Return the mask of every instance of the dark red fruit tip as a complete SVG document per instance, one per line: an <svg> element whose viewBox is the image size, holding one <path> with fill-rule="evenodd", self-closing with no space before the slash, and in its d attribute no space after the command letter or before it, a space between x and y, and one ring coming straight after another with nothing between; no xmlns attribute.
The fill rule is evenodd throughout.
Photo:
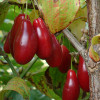
<svg viewBox="0 0 100 100"><path fill-rule="evenodd" d="M71 63L71 55L68 53L70 53L68 49L65 47L67 46L61 45L62 51L62 59L61 64L62 65L58 66L60 72L65 73L67 72L70 67Z"/></svg>
<svg viewBox="0 0 100 100"><path fill-rule="evenodd" d="M4 44L4 51L9 54L10 52L9 39L10 31L7 36L6 40Z"/></svg>

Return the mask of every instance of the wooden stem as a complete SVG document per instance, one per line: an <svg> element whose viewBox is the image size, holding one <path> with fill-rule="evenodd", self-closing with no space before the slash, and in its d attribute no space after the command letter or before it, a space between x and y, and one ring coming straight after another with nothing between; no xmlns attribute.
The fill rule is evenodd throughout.
<svg viewBox="0 0 100 100"><path fill-rule="evenodd" d="M100 33L100 0L87 0L88 15L89 30L89 38L90 36L89 40L91 40L89 42L91 46L91 41L92 37ZM90 89L90 100L100 100L100 64L94 63L94 62L90 60L87 62L89 62L88 66L87 66L89 70L89 75Z"/></svg>

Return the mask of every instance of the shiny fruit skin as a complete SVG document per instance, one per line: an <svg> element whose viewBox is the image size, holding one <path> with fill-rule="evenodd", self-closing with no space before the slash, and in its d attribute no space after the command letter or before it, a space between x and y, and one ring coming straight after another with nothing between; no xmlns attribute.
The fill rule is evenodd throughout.
<svg viewBox="0 0 100 100"><path fill-rule="evenodd" d="M67 72L71 64L71 55L68 53L70 53L68 49L65 47L67 46L61 45L62 51L62 61L60 66L58 67L60 72L65 73Z"/></svg>
<svg viewBox="0 0 100 100"><path fill-rule="evenodd" d="M19 26L23 18L24 20L25 18L25 14L20 14L15 18L14 23L14 24L11 30L10 37L9 36L10 40L9 41L10 45L10 49L12 56L14 56L13 51L13 45L16 33L17 33ZM28 19L30 18L28 17L27 17Z"/></svg>
<svg viewBox="0 0 100 100"><path fill-rule="evenodd" d="M37 41L37 36L30 21L26 19L23 19L20 24L19 28L16 34L13 46L14 57L17 63L22 64L26 64L27 63L32 59L35 54L37 49L37 44L38 46Z"/></svg>
<svg viewBox="0 0 100 100"><path fill-rule="evenodd" d="M75 71L70 69L67 74L67 80L66 81L63 89L62 100L78 100L79 95L80 91L78 80L76 75Z"/></svg>
<svg viewBox="0 0 100 100"><path fill-rule="evenodd" d="M37 53L36 53L38 57L42 59L46 59L46 58L50 57L50 56L52 53L52 41L50 33L44 22L41 18L37 18L39 19L35 19L33 22L33 26L38 37L38 48Z"/></svg>
<svg viewBox="0 0 100 100"><path fill-rule="evenodd" d="M47 57L46 61L51 67L56 67L60 66L62 59L62 52L61 47L55 36L52 34L51 35L52 37L53 49L52 55L48 58Z"/></svg>
<svg viewBox="0 0 100 100"><path fill-rule="evenodd" d="M80 86L85 92L89 92L89 77L86 67L84 60L80 55L79 57L79 62L77 76L78 74L78 79Z"/></svg>
<svg viewBox="0 0 100 100"><path fill-rule="evenodd" d="M9 54L10 52L9 40L10 32L9 32L7 36L6 40L4 44L4 51Z"/></svg>

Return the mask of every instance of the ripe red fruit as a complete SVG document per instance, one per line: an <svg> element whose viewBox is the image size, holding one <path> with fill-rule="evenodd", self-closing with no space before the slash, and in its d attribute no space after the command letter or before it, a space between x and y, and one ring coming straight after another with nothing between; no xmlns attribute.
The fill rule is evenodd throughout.
<svg viewBox="0 0 100 100"><path fill-rule="evenodd" d="M70 53L68 49L65 47L67 46L61 45L62 51L62 60L61 65L57 68L59 68L60 72L65 73L67 72L71 64L71 55L68 53Z"/></svg>
<svg viewBox="0 0 100 100"><path fill-rule="evenodd" d="M9 54L10 53L9 40L10 31L7 36L6 40L4 44L4 51Z"/></svg>
<svg viewBox="0 0 100 100"><path fill-rule="evenodd" d="M20 24L19 28L16 34L13 46L14 56L14 57L17 63L18 62L20 64L25 64L29 62L33 57L36 52L37 48L37 36L30 21L26 19L23 19Z"/></svg>
<svg viewBox="0 0 100 100"><path fill-rule="evenodd" d="M85 64L84 59L80 56L79 55L79 59L78 72L77 73L80 86L84 91L89 92L89 77Z"/></svg>
<svg viewBox="0 0 100 100"><path fill-rule="evenodd" d="M75 71L74 71L70 69L67 74L67 80L66 81L63 89L62 100L78 100L79 95L80 91L78 80L76 75Z"/></svg>
<svg viewBox="0 0 100 100"><path fill-rule="evenodd" d="M39 58L44 59L50 57L50 56L52 52L52 41L50 33L44 22L41 18L37 18L39 19L35 19L33 22L33 26L38 37L38 49L36 55L37 53L38 57L41 57Z"/></svg>
<svg viewBox="0 0 100 100"><path fill-rule="evenodd" d="M11 32L9 37L10 49L12 56L14 56L13 51L13 45L15 37L16 34L20 24L23 18L24 20L25 18L25 14L20 14L15 18L13 28L12 26ZM27 19L29 19L29 18L27 14Z"/></svg>
<svg viewBox="0 0 100 100"><path fill-rule="evenodd" d="M50 57L46 59L47 63L52 67L55 67L60 66L62 59L62 52L61 47L55 36L52 34L51 35L52 37L53 49L52 55Z"/></svg>

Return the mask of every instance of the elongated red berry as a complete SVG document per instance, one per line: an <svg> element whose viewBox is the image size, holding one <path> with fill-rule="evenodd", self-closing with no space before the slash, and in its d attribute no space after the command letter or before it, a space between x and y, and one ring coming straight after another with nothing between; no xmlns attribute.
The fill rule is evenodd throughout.
<svg viewBox="0 0 100 100"><path fill-rule="evenodd" d="M71 64L71 55L68 53L70 53L68 49L65 47L67 46L61 45L62 51L62 61L60 66L57 67L59 68L60 72L65 73L67 72Z"/></svg>
<svg viewBox="0 0 100 100"><path fill-rule="evenodd" d="M53 49L52 55L48 58L46 60L48 64L52 67L57 67L61 65L62 57L62 52L61 47L55 36L52 34L51 35L52 37Z"/></svg>
<svg viewBox="0 0 100 100"><path fill-rule="evenodd" d="M78 74L78 79L80 86L84 91L89 92L89 77L86 67L84 60L80 55L79 57L79 62L77 76Z"/></svg>
<svg viewBox="0 0 100 100"><path fill-rule="evenodd" d="M41 18L37 18L39 19L35 19L33 22L33 26L38 37L38 49L36 55L37 53L38 57L42 58L40 59L45 59L49 57L50 57L50 56L52 53L52 41L50 33L44 22Z"/></svg>
<svg viewBox="0 0 100 100"><path fill-rule="evenodd" d="M67 78L63 89L62 100L78 100L79 95L80 91L78 80L76 75L75 71L70 69L67 74Z"/></svg>
<svg viewBox="0 0 100 100"><path fill-rule="evenodd" d="M13 45L16 33L17 33L19 27L22 20L25 19L25 14L20 14L15 18L13 28L12 26L11 32L9 37L10 49L12 56L14 56L13 51ZM27 19L29 19L28 15L27 14Z"/></svg>
<svg viewBox="0 0 100 100"><path fill-rule="evenodd" d="M23 19L21 22L18 30L15 37L13 47L14 57L17 63L21 64L25 64L29 62L33 57L35 55L37 48L37 44L38 46L37 41L37 36L30 21L26 19Z"/></svg>

